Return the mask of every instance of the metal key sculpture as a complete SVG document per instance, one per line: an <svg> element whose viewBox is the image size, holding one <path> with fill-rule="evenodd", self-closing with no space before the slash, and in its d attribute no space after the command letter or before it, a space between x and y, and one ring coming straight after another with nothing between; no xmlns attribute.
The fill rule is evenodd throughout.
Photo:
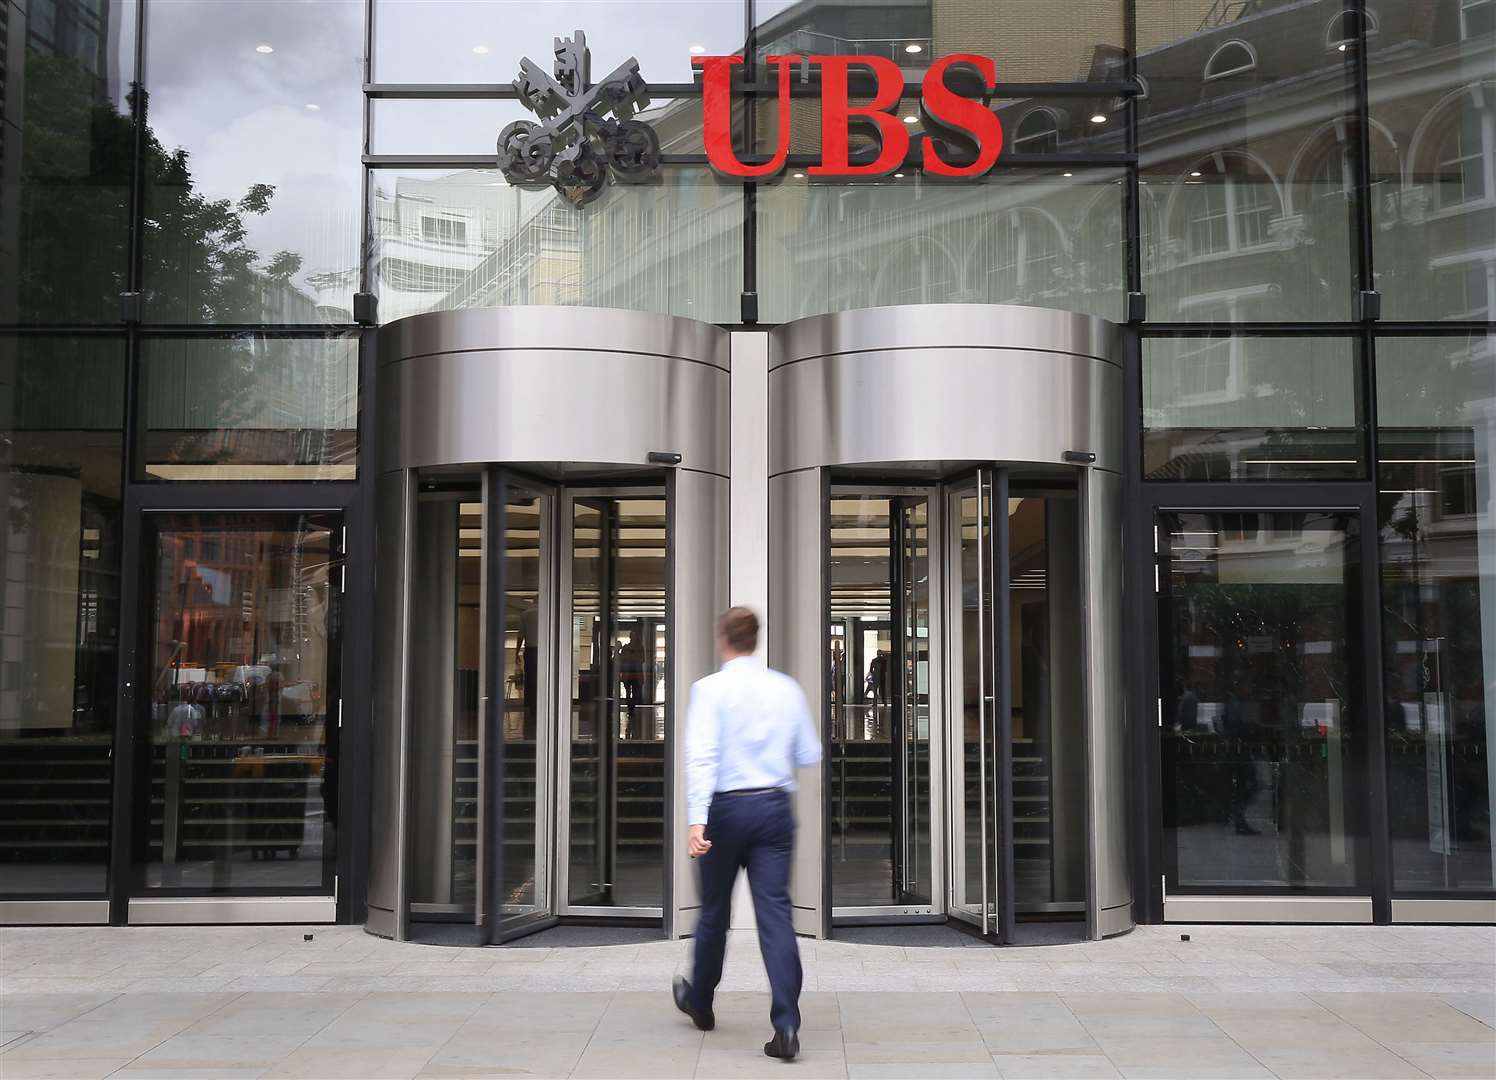
<svg viewBox="0 0 1496 1080"><path fill-rule="evenodd" d="M652 126L633 117L650 103L637 60L631 57L596 85L590 81L590 55L583 32L578 30L572 38L554 38L554 78L525 57L521 62L520 75L512 82L522 104L544 122L514 121L503 128L496 143L499 169L511 184L526 187L552 186L572 205L581 207L601 194L611 171L617 181L639 180L657 172L660 154L658 137Z"/></svg>

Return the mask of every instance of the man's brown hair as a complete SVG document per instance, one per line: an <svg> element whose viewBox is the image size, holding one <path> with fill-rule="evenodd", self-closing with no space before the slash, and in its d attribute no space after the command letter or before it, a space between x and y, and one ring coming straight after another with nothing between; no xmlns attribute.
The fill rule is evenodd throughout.
<svg viewBox="0 0 1496 1080"><path fill-rule="evenodd" d="M734 606L723 612L719 617L717 623L717 631L719 636L731 649L740 654L752 654L757 646L759 630L759 620L753 611L746 607Z"/></svg>

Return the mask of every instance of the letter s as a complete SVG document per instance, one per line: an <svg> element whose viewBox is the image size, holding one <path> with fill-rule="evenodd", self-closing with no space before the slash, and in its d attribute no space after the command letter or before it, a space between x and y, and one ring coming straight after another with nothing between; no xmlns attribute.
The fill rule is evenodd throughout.
<svg viewBox="0 0 1496 1080"><path fill-rule="evenodd" d="M997 162L1003 143L1002 125L998 116L979 100L961 96L946 86L946 71L956 66L977 75L984 89L990 91L996 87L995 66L990 58L969 54L955 54L938 59L928 70L922 84L921 116L928 136L924 141L923 169L930 174L951 177L971 177L985 174ZM966 165L954 165L941 153L942 147L948 155L954 148L962 158L975 154L975 160Z"/></svg>

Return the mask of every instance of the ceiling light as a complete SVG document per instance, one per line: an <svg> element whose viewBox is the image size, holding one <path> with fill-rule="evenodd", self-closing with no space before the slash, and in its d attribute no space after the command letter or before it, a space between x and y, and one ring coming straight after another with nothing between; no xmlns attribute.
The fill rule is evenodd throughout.
<svg viewBox="0 0 1496 1080"><path fill-rule="evenodd" d="M1090 119L1093 124L1102 124L1106 122L1108 118L1103 114L1097 113L1092 115Z"/></svg>
<svg viewBox="0 0 1496 1080"><path fill-rule="evenodd" d="M689 45L689 53L693 55L703 55L706 51L705 46L698 44Z"/></svg>
<svg viewBox="0 0 1496 1080"><path fill-rule="evenodd" d="M1190 174L1191 177L1196 178L1200 177L1202 175L1200 171L1192 171Z"/></svg>
<svg viewBox="0 0 1496 1080"><path fill-rule="evenodd" d="M1342 52L1346 52L1348 47L1348 43L1343 42L1338 45L1338 51Z"/></svg>
<svg viewBox="0 0 1496 1080"><path fill-rule="evenodd" d="M903 118L903 122L910 125L917 123L918 119L915 115L907 115Z"/></svg>
<svg viewBox="0 0 1496 1080"><path fill-rule="evenodd" d="M480 44L472 47L472 53L480 55L487 55L490 51L488 46Z"/></svg>
<svg viewBox="0 0 1496 1080"><path fill-rule="evenodd" d="M901 172L896 172L894 175L895 178L904 178L905 174Z"/></svg>
<svg viewBox="0 0 1496 1080"><path fill-rule="evenodd" d="M304 106L306 110L313 111L320 111L320 106L314 103L308 103Z"/></svg>
<svg viewBox="0 0 1496 1080"><path fill-rule="evenodd" d="M1061 175L1065 178L1069 178L1073 177L1073 172L1065 172Z"/></svg>
<svg viewBox="0 0 1496 1080"><path fill-rule="evenodd" d="M797 179L801 179L805 178L805 173L801 172L797 172L793 174L793 177Z"/></svg>
<svg viewBox="0 0 1496 1080"><path fill-rule="evenodd" d="M261 44L256 47L255 52L262 54L268 54L273 53L274 50L272 46L268 44Z"/></svg>
<svg viewBox="0 0 1496 1080"><path fill-rule="evenodd" d="M923 50L923 45L912 43L905 46L905 52L909 54L920 54Z"/></svg>

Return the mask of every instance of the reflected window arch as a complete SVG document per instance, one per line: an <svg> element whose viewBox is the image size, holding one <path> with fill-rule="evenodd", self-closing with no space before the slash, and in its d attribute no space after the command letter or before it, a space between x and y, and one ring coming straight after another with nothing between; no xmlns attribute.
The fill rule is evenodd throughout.
<svg viewBox="0 0 1496 1080"><path fill-rule="evenodd" d="M1438 125L1440 134L1435 145L1433 160L1437 205L1441 208L1456 207L1488 199L1496 156L1493 152L1493 117L1490 109L1479 104L1473 92L1461 94ZM1482 98L1491 91L1492 87L1482 87Z"/></svg>
<svg viewBox="0 0 1496 1080"><path fill-rule="evenodd" d="M1245 42L1234 39L1222 44L1212 53L1206 64L1203 79L1208 82L1238 75L1254 70L1258 62L1256 51Z"/></svg>
<svg viewBox="0 0 1496 1080"><path fill-rule="evenodd" d="M1187 257L1192 259L1261 247L1271 243L1270 226L1281 213L1281 203L1272 178L1252 160L1241 155L1218 154L1196 164L1182 181L1181 193L1173 213L1176 231L1182 232Z"/></svg>
<svg viewBox="0 0 1496 1080"><path fill-rule="evenodd" d="M935 303L949 301L959 288L957 263L945 246L928 236L915 236L893 247L880 274L876 292L879 304L887 305Z"/></svg>
<svg viewBox="0 0 1496 1080"><path fill-rule="evenodd" d="M1343 11L1335 15L1327 25L1325 33L1325 44L1327 49L1339 49L1344 45L1354 44L1358 40L1362 14L1354 11ZM1378 33L1380 21L1374 11L1366 10L1365 15L1366 34L1368 38Z"/></svg>
<svg viewBox="0 0 1496 1080"><path fill-rule="evenodd" d="M993 221L982 230L968 260L971 272L969 279L973 286L980 285L988 303L1021 302L1055 293L1061 287L1060 270L1064 261L1065 241L1058 226L1050 216L1034 208L1018 207L994 213Z"/></svg>
<svg viewBox="0 0 1496 1080"><path fill-rule="evenodd" d="M1029 153L1055 152L1058 148L1060 121L1059 115L1053 109L1041 106L1033 109L1023 116L1016 126L1011 146L1012 152Z"/></svg>

